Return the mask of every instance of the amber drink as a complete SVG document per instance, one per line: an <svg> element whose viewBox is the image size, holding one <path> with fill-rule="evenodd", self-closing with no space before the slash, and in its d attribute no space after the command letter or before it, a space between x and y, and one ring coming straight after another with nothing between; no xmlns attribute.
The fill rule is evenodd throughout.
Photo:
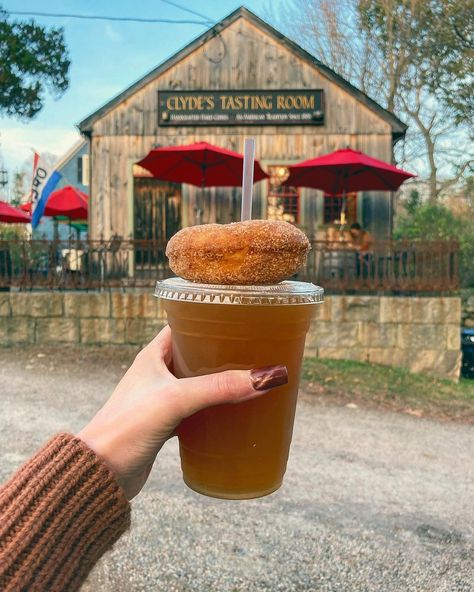
<svg viewBox="0 0 474 592"><path fill-rule="evenodd" d="M269 494L280 487L286 468L292 433L301 364L306 336L314 309L314 305L323 300L323 290L319 287L301 282L285 282L272 286L216 286L192 283L178 278L158 282L155 294L163 299L172 333L173 349L173 371L179 377L195 376L231 369L249 369L282 363L288 367L289 383L273 389L267 395L238 404L226 404L200 411L182 423L178 432L183 479L189 487L202 494L227 499L247 499Z"/></svg>

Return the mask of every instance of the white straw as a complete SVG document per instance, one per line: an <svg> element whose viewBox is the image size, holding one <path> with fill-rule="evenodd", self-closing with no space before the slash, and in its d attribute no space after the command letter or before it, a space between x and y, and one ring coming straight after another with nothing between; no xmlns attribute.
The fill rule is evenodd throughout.
<svg viewBox="0 0 474 592"><path fill-rule="evenodd" d="M255 147L255 139L251 138L246 138L244 145L244 153L243 174L242 193L241 216L241 221L250 220L252 215L252 201L253 181L254 169Z"/></svg>

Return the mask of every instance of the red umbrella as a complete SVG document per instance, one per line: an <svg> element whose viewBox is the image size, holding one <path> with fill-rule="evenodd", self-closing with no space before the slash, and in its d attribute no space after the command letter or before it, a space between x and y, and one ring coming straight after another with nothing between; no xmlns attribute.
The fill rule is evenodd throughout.
<svg viewBox="0 0 474 592"><path fill-rule="evenodd" d="M377 190L394 191L407 179L415 176L415 175L367 155L362 152L346 148L287 167L290 174L284 183L285 185L310 187L322 190L333 195L344 194L349 192Z"/></svg>
<svg viewBox="0 0 474 592"><path fill-rule="evenodd" d="M88 215L88 195L71 186L67 186L53 192L49 197L45 209L45 215L52 216L65 216L72 220L80 220L87 219Z"/></svg>
<svg viewBox="0 0 474 592"><path fill-rule="evenodd" d="M199 142L193 144L182 146L159 147L151 150L147 156L136 164L151 172L154 177L164 181L179 183L186 183L201 187L242 186L243 155L205 142ZM259 163L255 160L254 167L254 182L268 178L267 174L263 171Z"/></svg>
<svg viewBox="0 0 474 592"><path fill-rule="evenodd" d="M71 186L67 186L53 192L49 197L44 210L44 215L49 216L64 216L72 220L85 220L88 216L88 195ZM31 203L25 203L20 206L23 211L31 212Z"/></svg>
<svg viewBox="0 0 474 592"><path fill-rule="evenodd" d="M7 202L0 201L0 222L9 223L31 223L31 217L20 210L11 206Z"/></svg>

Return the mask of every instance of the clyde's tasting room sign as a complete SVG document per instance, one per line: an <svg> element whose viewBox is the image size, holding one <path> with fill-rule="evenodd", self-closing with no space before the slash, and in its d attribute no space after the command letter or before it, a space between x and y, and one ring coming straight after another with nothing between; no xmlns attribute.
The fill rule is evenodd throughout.
<svg viewBox="0 0 474 592"><path fill-rule="evenodd" d="M267 90L225 91L158 91L158 122L159 126L193 125L324 125L324 101L323 90L299 90L271 91Z"/></svg>

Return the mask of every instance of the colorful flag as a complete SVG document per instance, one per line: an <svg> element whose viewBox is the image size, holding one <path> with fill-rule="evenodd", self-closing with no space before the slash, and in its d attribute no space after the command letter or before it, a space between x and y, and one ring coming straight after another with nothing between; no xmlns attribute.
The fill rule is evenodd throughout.
<svg viewBox="0 0 474 592"><path fill-rule="evenodd" d="M32 228L35 229L38 225L43 214L48 199L50 195L54 190L58 182L62 175L57 171L48 166L39 155L35 153L34 158L34 167L31 194L32 210L31 208L32 220Z"/></svg>

